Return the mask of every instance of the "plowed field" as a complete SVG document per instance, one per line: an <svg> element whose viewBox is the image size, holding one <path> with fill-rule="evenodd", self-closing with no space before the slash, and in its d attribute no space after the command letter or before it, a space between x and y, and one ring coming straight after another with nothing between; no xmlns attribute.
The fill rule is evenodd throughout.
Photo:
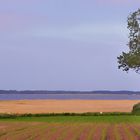
<svg viewBox="0 0 140 140"><path fill-rule="evenodd" d="M138 123L102 123L104 122L98 123L90 123L86 122L82 123L70 122L72 123L57 123L37 122L0 122L0 140L140 140L140 124Z"/></svg>

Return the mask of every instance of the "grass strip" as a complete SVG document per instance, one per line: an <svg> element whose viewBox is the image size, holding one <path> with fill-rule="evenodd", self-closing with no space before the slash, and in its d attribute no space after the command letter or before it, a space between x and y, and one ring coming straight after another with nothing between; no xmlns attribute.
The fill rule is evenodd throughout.
<svg viewBox="0 0 140 140"><path fill-rule="evenodd" d="M46 117L18 117L14 118L0 119L0 122L40 122L57 123L70 123L68 122L73 123L71 122L77 123L81 123L88 122L93 123L91 122L96 123L100 122L107 123L140 123L140 116L130 115L125 115L117 116L119 115L114 116L110 115L110 116L108 115L106 116L54 116L50 117L52 116Z"/></svg>

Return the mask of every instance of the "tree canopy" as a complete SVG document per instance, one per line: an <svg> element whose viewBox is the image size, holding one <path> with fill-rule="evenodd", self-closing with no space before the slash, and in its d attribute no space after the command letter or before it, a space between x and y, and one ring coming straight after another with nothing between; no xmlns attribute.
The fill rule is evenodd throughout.
<svg viewBox="0 0 140 140"><path fill-rule="evenodd" d="M127 20L128 24L127 28L128 28L130 32L129 33L129 40L128 44L129 50L128 52L122 52L122 54L118 57L119 69L123 69L123 71L129 71L131 69L135 70L136 72L140 72L140 10L139 8L136 12L132 13L129 15Z"/></svg>

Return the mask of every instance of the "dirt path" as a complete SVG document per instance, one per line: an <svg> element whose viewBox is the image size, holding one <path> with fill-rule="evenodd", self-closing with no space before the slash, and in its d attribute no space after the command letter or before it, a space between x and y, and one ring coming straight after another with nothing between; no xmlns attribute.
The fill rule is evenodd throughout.
<svg viewBox="0 0 140 140"><path fill-rule="evenodd" d="M131 112L133 105L139 102L140 102L140 100L20 100L16 101L0 101L0 113L54 113L73 112L80 113L85 112Z"/></svg>

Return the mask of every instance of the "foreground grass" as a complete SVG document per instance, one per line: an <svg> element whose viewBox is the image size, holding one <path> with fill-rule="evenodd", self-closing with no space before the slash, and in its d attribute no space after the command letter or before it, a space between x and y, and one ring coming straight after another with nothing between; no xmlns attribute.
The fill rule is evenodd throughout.
<svg viewBox="0 0 140 140"><path fill-rule="evenodd" d="M84 123L88 122L92 123L91 122L95 123L99 122L114 123L140 123L140 116L132 115L108 115L92 116L65 116L61 115L63 116L42 116L38 117L34 116L29 117L27 116L20 116L12 118L0 118L0 122L6 121L7 122L41 122L58 123L74 122L76 123L80 122Z"/></svg>

